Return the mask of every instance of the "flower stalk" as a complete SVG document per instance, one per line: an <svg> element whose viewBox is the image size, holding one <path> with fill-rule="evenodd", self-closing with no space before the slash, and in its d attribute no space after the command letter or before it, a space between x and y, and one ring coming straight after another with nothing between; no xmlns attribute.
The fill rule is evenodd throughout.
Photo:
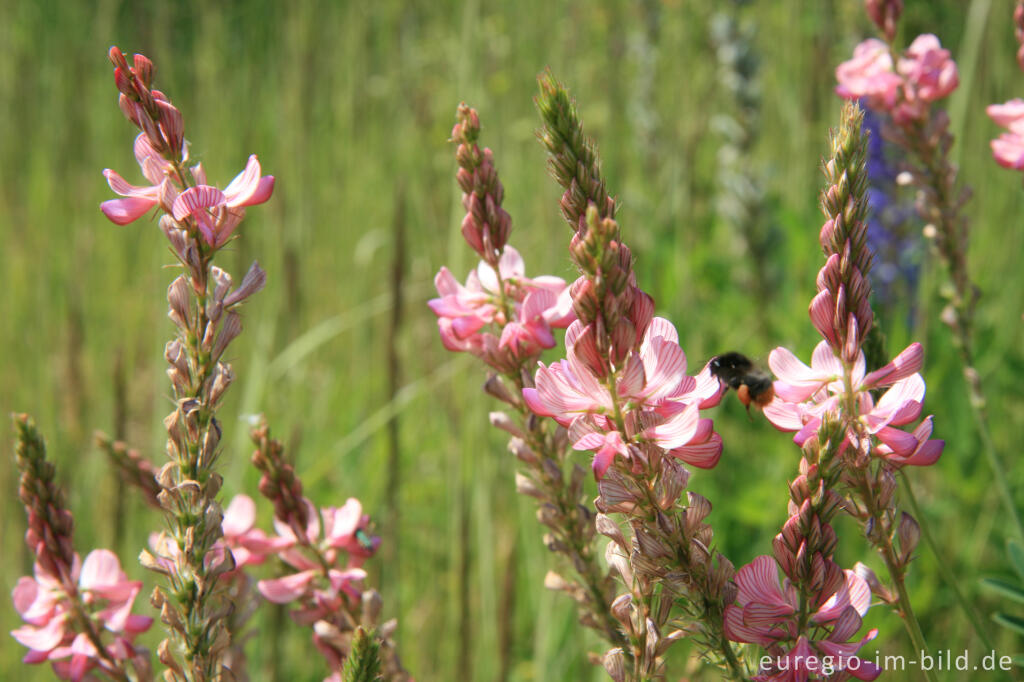
<svg viewBox="0 0 1024 682"><path fill-rule="evenodd" d="M549 170L564 189L561 210L573 231L569 253L582 274L570 288L577 319L565 334L566 360L538 368L534 388L525 388L522 395L535 414L551 417L567 428L574 449L594 452L593 468L599 489L597 530L611 539L605 556L628 590L616 599L611 610L628 636L628 648L616 647L604 654L605 667L614 680L656 680L665 677L664 655L672 643L690 634L707 656L723 667L729 677L743 679L747 676L722 630L722 613L734 594L732 564L711 549L713 533L704 521L712 508L707 500L693 493L680 502L690 474L677 460L705 467L715 466L722 447L709 419L700 420L698 408L711 406L720 399L722 388L706 368L699 378L685 376L686 363L675 329L667 320L653 317L654 301L637 286L630 251L621 240L614 199L607 193L595 144L585 135L573 100L549 72L540 76L537 104L544 126L538 136L549 152ZM609 514L621 514L629 537Z"/></svg>
<svg viewBox="0 0 1024 682"><path fill-rule="evenodd" d="M15 437L15 460L20 471L19 496L29 518L25 541L35 558L34 575L20 578L12 593L14 605L26 624L10 634L29 650L23 662L34 664L50 661L57 676L63 679L81 679L92 671L118 681L146 682L152 678L148 651L133 644L134 637L150 627L152 619L130 613L142 583L128 580L116 556L108 550L94 550L82 561L73 549L73 522L71 512L64 506L63 495L55 483L56 468L46 460L45 443L29 415L14 415Z"/></svg>
<svg viewBox="0 0 1024 682"><path fill-rule="evenodd" d="M226 671L221 659L232 643L227 624L232 609L221 577L235 568L231 553L221 550L223 510L217 498L222 482L215 469L223 429L215 415L234 376L229 364L221 360L227 348L242 330L238 306L264 286L265 275L255 262L237 288L229 274L212 263L216 254L232 237L245 212L243 207L267 201L273 189L273 176L261 177L257 157L251 156L245 170L223 191L208 184L201 165L189 167L182 115L162 92L151 88L153 65L144 55L134 55L131 66L118 47L109 52L122 111L141 131L135 142L136 157L150 187L132 186L111 169L104 172L112 189L124 198L107 201L100 208L114 223L125 225L157 206L164 214L159 223L183 272L168 288L169 316L178 333L164 348L175 408L166 419L168 463L157 472L158 501L165 514L166 528L157 556L144 552L144 562L168 577L165 586L155 589L152 600L170 634L157 651L170 679L191 682L219 680Z"/></svg>
<svg viewBox="0 0 1024 682"><path fill-rule="evenodd" d="M490 148L479 148L480 121L477 111L463 104L459 106L451 139L457 146L455 155L459 168L456 179L462 191L466 213L461 229L465 241L483 258L464 288L443 267L436 280L440 298L431 301L446 348L473 353L492 369L483 390L506 405L510 412L491 412L491 424L511 434L509 448L523 468L516 476L516 490L537 500L537 520L548 529L543 541L550 551L563 555L577 576L573 579L549 571L545 581L547 588L564 592L577 603L581 622L614 646L623 646L626 641L610 611L614 593L613 581L594 552L594 512L583 502L585 470L567 460L568 441L565 428L533 414L522 398L522 389L534 387L531 370L543 350L556 344L551 329L567 326L574 316L567 288L563 280L549 276L527 278L520 256L508 243L512 220L502 207L503 190Z"/></svg>
<svg viewBox="0 0 1024 682"><path fill-rule="evenodd" d="M379 548L380 538L372 535L369 517L363 514L359 501L351 497L342 508L325 507L318 511L302 492L302 484L285 454L283 445L272 437L264 420L250 434L256 448L251 461L262 474L259 485L260 492L273 503L276 536L265 544L294 572L277 578L258 581L257 587L265 599L278 604L294 604L298 607L290 613L297 624L311 627L313 643L326 660L332 672L329 681L381 679L391 682L408 682L411 678L402 665L393 637L398 621L379 622L383 604L379 593L372 589L362 590L360 586L367 574L360 566Z"/></svg>

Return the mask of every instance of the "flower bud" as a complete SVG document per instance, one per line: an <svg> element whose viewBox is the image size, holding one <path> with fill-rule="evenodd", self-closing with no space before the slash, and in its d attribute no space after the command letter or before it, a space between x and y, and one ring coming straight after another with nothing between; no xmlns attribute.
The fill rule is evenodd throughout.
<svg viewBox="0 0 1024 682"><path fill-rule="evenodd" d="M905 564L909 563L911 556L919 541L920 537L920 527L916 520L908 513L902 511L900 521L897 531L897 535L900 545L900 557L901 563Z"/></svg>
<svg viewBox="0 0 1024 682"><path fill-rule="evenodd" d="M602 663L606 671L614 682L623 682L626 678L626 665L625 656L621 648L615 648L608 651L602 659Z"/></svg>

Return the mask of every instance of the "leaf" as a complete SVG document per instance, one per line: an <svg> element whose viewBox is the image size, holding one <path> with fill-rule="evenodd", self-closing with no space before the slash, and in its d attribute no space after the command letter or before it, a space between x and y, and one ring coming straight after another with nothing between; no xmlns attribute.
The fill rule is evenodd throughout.
<svg viewBox="0 0 1024 682"><path fill-rule="evenodd" d="M1007 542L1007 553L1014 569L1023 581L1024 579L1024 545L1018 540L1012 539Z"/></svg>
<svg viewBox="0 0 1024 682"><path fill-rule="evenodd" d="M1000 625L1008 629L1013 630L1024 637L1024 618L1023 618L1002 613L997 613L993 615L993 620Z"/></svg>
<svg viewBox="0 0 1024 682"><path fill-rule="evenodd" d="M989 590L997 593L1003 597L1020 603L1024 603L1024 588L999 579L985 578L980 581L983 587Z"/></svg>

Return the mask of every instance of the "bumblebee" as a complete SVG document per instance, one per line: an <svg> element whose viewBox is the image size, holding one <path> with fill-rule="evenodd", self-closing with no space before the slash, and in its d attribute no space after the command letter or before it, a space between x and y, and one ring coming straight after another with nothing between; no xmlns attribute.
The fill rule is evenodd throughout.
<svg viewBox="0 0 1024 682"><path fill-rule="evenodd" d="M709 364L711 373L730 388L735 390L740 401L749 410L751 404L763 408L774 399L773 380L771 374L759 368L747 357L737 352L729 352L712 358Z"/></svg>

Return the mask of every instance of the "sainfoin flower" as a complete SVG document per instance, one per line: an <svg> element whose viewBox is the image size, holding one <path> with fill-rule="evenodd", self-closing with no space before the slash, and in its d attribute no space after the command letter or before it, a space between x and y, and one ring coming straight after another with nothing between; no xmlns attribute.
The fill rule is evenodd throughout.
<svg viewBox="0 0 1024 682"><path fill-rule="evenodd" d="M721 397L722 387L706 367L697 377L686 376L686 357L678 342L678 335L673 325L663 318L653 318L648 326L639 350L628 354L623 364L606 383L595 376L587 362L587 356L598 352L579 321L572 323L566 333L567 358L547 366L540 363L535 377L536 387L523 389L524 400L536 414L552 417L568 429L574 449L595 451L593 466L596 477L601 478L617 454L630 457L626 441L650 442L694 466L711 469L721 455L721 438L713 431L711 420L699 418L699 408L714 406ZM624 406L621 414L615 415L615 402Z"/></svg>
<svg viewBox="0 0 1024 682"><path fill-rule="evenodd" d="M822 675L827 679L835 672L842 671L858 679L873 680L882 672L871 663L855 657L856 651L877 635L877 630L871 630L861 640L850 641L862 627L862 619L870 605L871 594L867 583L852 571L843 571L844 579L834 593L825 597L809 616L810 622L821 627L827 636L817 641L798 634L801 604L797 590L786 580L780 583L777 565L773 558L762 554L736 574L737 603L727 607L724 615L726 635L730 640L761 645L771 654L772 665L762 669L756 680L808 680L807 673Z"/></svg>
<svg viewBox="0 0 1024 682"><path fill-rule="evenodd" d="M896 102L903 79L895 73L892 58L887 44L877 39L868 39L857 45L852 59L842 63L836 68L836 77L838 82L837 93L842 97L849 99L857 99L864 98L870 108L886 110L891 109Z"/></svg>
<svg viewBox="0 0 1024 682"><path fill-rule="evenodd" d="M79 630L73 618L74 606L64 583L37 564L33 577L21 577L12 592L15 608L27 624L11 632L16 641L31 649L23 660L27 663L53 662L56 673L63 679L80 680L94 667L107 665L89 636ZM76 584L76 599L80 601L91 620L116 635L104 651L113 660L124 660L135 655L132 641L135 635L148 629L153 618L132 614L131 609L142 586L141 581L130 581L122 570L117 556L108 550L99 549L90 553L82 563L76 554L69 578Z"/></svg>
<svg viewBox="0 0 1024 682"><path fill-rule="evenodd" d="M124 198L105 201L101 205L101 210L108 219L119 225L125 225L139 218L160 202L162 193L170 192L169 198L172 202L177 193L167 175L172 168L170 163L154 150L145 133L136 136L134 147L135 156L144 176L151 184L147 186L136 186L129 183L112 169L105 169L103 173L111 189Z"/></svg>
<svg viewBox="0 0 1024 682"><path fill-rule="evenodd" d="M1001 166L1016 170L1024 170L1024 100L1017 98L1002 104L994 104L987 107L986 112L995 123L1009 130L990 142L994 158Z"/></svg>
<svg viewBox="0 0 1024 682"><path fill-rule="evenodd" d="M847 99L863 99L869 108L890 113L898 124L926 118L929 103L947 97L959 84L958 69L948 50L942 48L938 38L930 33L917 37L894 64L889 45L877 39L868 39L856 46L853 58L839 65L836 70L837 94Z"/></svg>
<svg viewBox="0 0 1024 682"><path fill-rule="evenodd" d="M910 433L894 427L905 426L919 418L925 393L925 383L919 372L924 352L919 343L913 343L882 368L866 374L864 355L860 352L847 380L843 363L838 359L827 341L821 341L814 350L810 368L786 348L777 348L769 355L769 365L778 378L774 385L776 399L764 408L765 417L781 431L797 431L794 441L800 446L816 433L825 414L838 411L840 403L852 406L865 433L877 438L881 443L873 449L875 455L884 457L894 464L926 466L934 463L941 454L945 441L931 439L931 417L927 418ZM848 432L848 445L859 448L859 435L851 428ZM889 388L876 403L870 391L885 387Z"/></svg>
<svg viewBox="0 0 1024 682"><path fill-rule="evenodd" d="M205 240L210 246L219 247L225 243L244 216L242 208L266 202L273 192L274 176L260 176L261 168L256 155L250 155L244 170L222 191L215 187L204 184L205 178L197 186L186 189L172 203L172 217L179 222L190 216L194 219Z"/></svg>
<svg viewBox="0 0 1024 682"><path fill-rule="evenodd" d="M908 99L918 99L928 102L939 100L951 94L959 84L959 79L957 67L951 56L950 52L942 47L938 38L932 34L925 34L917 37L905 51L903 56L898 60L897 70L912 90L912 94L908 94Z"/></svg>
<svg viewBox="0 0 1024 682"><path fill-rule="evenodd" d="M437 317L442 342L448 350L470 352L485 359L500 360L491 355L506 352L517 358L532 356L555 345L552 328L564 328L575 318L568 289L563 279L551 276L526 278L524 260L512 246L506 246L498 262L497 271L482 260L470 274L465 285L460 284L446 267L442 267L434 281L440 297L428 302ZM481 330L493 323L501 328L500 338ZM508 309L501 307L503 298Z"/></svg>
<svg viewBox="0 0 1024 682"><path fill-rule="evenodd" d="M302 500L308 511L308 525L298 534L290 525L275 518L274 522L280 544L278 556L298 572L279 578L258 581L258 589L265 598L275 603L287 603L302 599L304 606L292 615L299 622L310 624L338 609L346 595L356 601L360 595L359 584L367 575L360 565L376 552L380 541L366 532L370 518L362 512L361 502L351 497L342 508L324 507L318 515L310 500ZM347 553L347 562L344 568L336 567L342 551Z"/></svg>

